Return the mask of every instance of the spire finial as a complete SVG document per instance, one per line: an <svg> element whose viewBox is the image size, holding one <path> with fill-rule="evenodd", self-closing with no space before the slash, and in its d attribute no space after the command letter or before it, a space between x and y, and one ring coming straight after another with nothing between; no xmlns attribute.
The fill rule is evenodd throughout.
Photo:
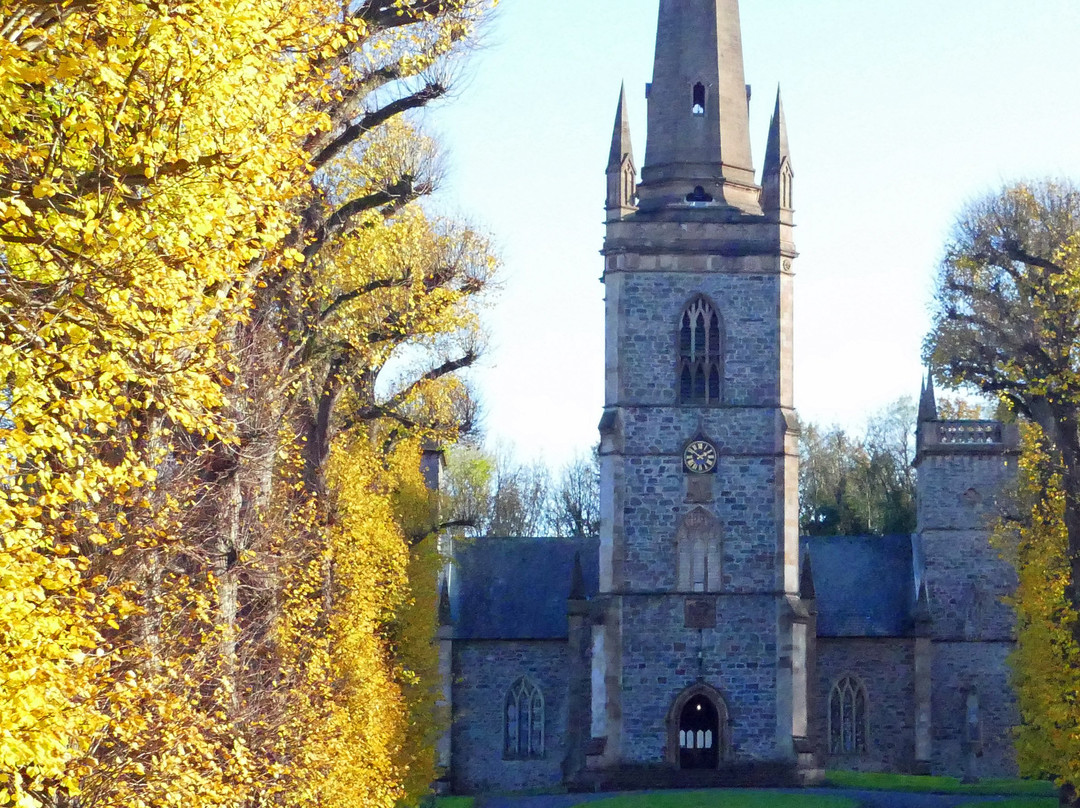
<svg viewBox="0 0 1080 808"><path fill-rule="evenodd" d="M761 214L750 144L748 94L745 78L738 0L660 0L653 80L649 97L647 151L640 190L642 210L686 205L688 196L700 187L698 197L715 199L715 205L734 207L748 213Z"/></svg>
<svg viewBox="0 0 1080 808"><path fill-rule="evenodd" d="M448 626L452 625L452 614L450 596L449 591L448 580L445 576L440 585L439 601L438 606L438 622L440 626Z"/></svg>
<svg viewBox="0 0 1080 808"><path fill-rule="evenodd" d="M926 380L922 387L919 406L918 419L921 422L938 420L938 413L932 371L928 370Z"/></svg>
<svg viewBox="0 0 1080 808"><path fill-rule="evenodd" d="M633 159L633 154L625 87L625 82L621 86L614 127L611 147L609 155L608 171L621 167L622 163L625 158Z"/></svg>
<svg viewBox="0 0 1080 808"><path fill-rule="evenodd" d="M762 187L762 206L765 212L774 214L791 211L793 207L793 174L786 122L780 89L778 85L775 107L771 122L768 142L763 170Z"/></svg>
<svg viewBox="0 0 1080 808"><path fill-rule="evenodd" d="M571 578L571 584L569 596L569 600L582 600L586 599L586 591L580 551L575 553L573 568Z"/></svg>
<svg viewBox="0 0 1080 808"><path fill-rule="evenodd" d="M621 87L607 169L608 183L606 208L608 221L617 221L636 211L637 173L634 161L625 90L625 84Z"/></svg>

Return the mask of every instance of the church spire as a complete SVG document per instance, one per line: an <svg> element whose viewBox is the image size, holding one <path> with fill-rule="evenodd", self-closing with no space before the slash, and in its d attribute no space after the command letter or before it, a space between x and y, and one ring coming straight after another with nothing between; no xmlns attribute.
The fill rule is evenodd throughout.
<svg viewBox="0 0 1080 808"><path fill-rule="evenodd" d="M778 86L775 108L771 123L762 179L762 207L765 212L775 218L791 223L793 207L793 172L786 123L780 91Z"/></svg>
<svg viewBox="0 0 1080 808"><path fill-rule="evenodd" d="M606 209L608 221L615 221L623 218L636 210L636 200L637 184L625 90L625 84L621 89L616 115L607 170L608 184Z"/></svg>
<svg viewBox="0 0 1080 808"><path fill-rule="evenodd" d="M760 213L750 144L748 94L745 82L738 0L661 0L660 5L653 79L649 95L647 150L640 191L642 210L690 204L732 206L749 213Z"/></svg>

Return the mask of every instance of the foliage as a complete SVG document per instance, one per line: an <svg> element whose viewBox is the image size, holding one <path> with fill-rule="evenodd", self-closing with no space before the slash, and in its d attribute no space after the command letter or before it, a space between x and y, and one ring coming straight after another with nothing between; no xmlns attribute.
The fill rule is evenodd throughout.
<svg viewBox="0 0 1080 808"><path fill-rule="evenodd" d="M913 470L915 409L911 398L902 398L869 419L865 437L854 438L838 427L824 429L812 423L803 425L800 446L800 531L807 535L884 535L910 533L915 527L915 483Z"/></svg>
<svg viewBox="0 0 1080 808"><path fill-rule="evenodd" d="M600 514L600 480L598 446L587 456L578 456L564 467L552 491L551 519L556 537L599 536Z"/></svg>
<svg viewBox="0 0 1080 808"><path fill-rule="evenodd" d="M842 770L826 771L826 785L842 788L927 793L986 795L1020 795L1049 796L1055 793L1054 784L1043 780L997 779L983 779L976 783L962 783L959 779L951 777L859 772Z"/></svg>
<svg viewBox="0 0 1080 808"><path fill-rule="evenodd" d="M529 464L518 462L505 448L493 454L476 447L462 444L449 452L443 510L464 533L475 536L523 537L550 535L559 537L596 536L599 531L599 469L596 451L572 460L564 466L554 481L545 465L538 461Z"/></svg>
<svg viewBox="0 0 1080 808"><path fill-rule="evenodd" d="M1063 518L1065 503L1063 479L1045 439L1036 424L1023 425L1024 449L1020 464L1018 500L1023 519L1001 522L994 539L1016 566L1019 584L1012 602L1018 617L1018 645L1012 659L1014 679L1022 721L1017 731L1018 760L1023 772L1032 776L1055 776L1065 783L1080 781L1080 713L1076 705L1076 695L1080 690L1080 650L1069 629L1076 616L1064 593L1069 579L1068 544Z"/></svg>
<svg viewBox="0 0 1080 808"><path fill-rule="evenodd" d="M435 146L400 116L446 93L441 65L459 51L489 4L478 0L363 0L235 0L153 4L114 0L0 0L0 343L5 457L0 554L0 803L157 806L326 803L388 805L414 797L431 776L431 755L412 742L429 743L436 729L410 730L426 702L421 632L425 584L408 585L413 557L403 490L415 488L419 441L453 439L467 395L452 374L474 360L477 325L472 305L494 267L485 240L465 226L427 217L415 202L434 187Z"/></svg>

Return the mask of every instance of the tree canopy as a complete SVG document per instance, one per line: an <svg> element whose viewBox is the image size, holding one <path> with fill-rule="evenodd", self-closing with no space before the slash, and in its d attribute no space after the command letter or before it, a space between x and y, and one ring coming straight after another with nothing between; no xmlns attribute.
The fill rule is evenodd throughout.
<svg viewBox="0 0 1080 808"><path fill-rule="evenodd" d="M853 436L837 426L827 428L811 423L803 425L800 446L800 531L806 535L882 535L911 533L915 528L915 480L912 465L914 450L915 405L910 398L902 398L870 417L864 436Z"/></svg>
<svg viewBox="0 0 1080 808"><path fill-rule="evenodd" d="M417 203L437 182L437 148L406 114L447 93L447 69L464 51L491 3L484 0L193 0L178 2L0 0L0 370L3 386L4 484L0 490L0 716L0 803L35 805L392 805L417 798L433 776L430 647L416 637L433 631L431 551L422 539L434 526L418 472L423 442L453 440L468 398L455 373L475 361L479 340L475 304L496 265L484 236L458 222L429 216Z"/></svg>
<svg viewBox="0 0 1080 808"><path fill-rule="evenodd" d="M567 462L553 480L550 470L540 461L529 463L518 461L506 448L492 453L464 443L450 451L443 511L464 534L475 536L516 537L554 536L559 537L597 536L599 532L600 477L596 450Z"/></svg>

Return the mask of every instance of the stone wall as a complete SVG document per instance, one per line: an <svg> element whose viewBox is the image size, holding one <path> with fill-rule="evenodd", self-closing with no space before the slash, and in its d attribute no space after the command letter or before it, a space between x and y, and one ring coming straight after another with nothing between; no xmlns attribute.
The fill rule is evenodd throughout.
<svg viewBox="0 0 1080 808"><path fill-rule="evenodd" d="M977 776L1003 776L1017 772L1010 730L1020 721L1010 683L1007 658L1014 648L1015 616L1003 600L1016 586L1015 572L990 543L990 525L1005 508L1008 489L1015 479L1018 438L1015 429L991 422L927 422L919 425L922 435L918 464L918 516L930 610L933 645L932 678L932 767L935 773L959 776L965 774L969 691L977 691L983 755L974 759ZM954 444L968 434L985 437L985 443Z"/></svg>
<svg viewBox="0 0 1080 808"><path fill-rule="evenodd" d="M623 526L621 567L623 589L642 592L672 591L677 589L676 533L683 518L700 504L718 519L722 546L723 592L775 592L782 559L778 558L779 527L777 523L780 506L777 478L782 472L781 461L774 457L720 456L715 475L709 475L706 482L712 488L697 502L689 501L686 476L682 471L680 454L669 456L633 456L620 459L624 489Z"/></svg>
<svg viewBox="0 0 1080 808"><path fill-rule="evenodd" d="M470 793L512 791L558 786L562 782L568 720L569 663L567 643L563 641L454 641L454 682L451 783L455 793ZM521 676L526 676L541 689L545 700L545 756L532 760L508 760L504 758L504 706L508 691Z"/></svg>
<svg viewBox="0 0 1080 808"><path fill-rule="evenodd" d="M995 642L1012 640L1015 628L1015 613L1004 600L1016 587L1016 575L1011 565L999 557L997 550L991 546L988 530L924 531L921 536L926 562L926 576L934 638L940 640L983 640Z"/></svg>
<svg viewBox="0 0 1080 808"><path fill-rule="evenodd" d="M717 628L701 629L685 628L685 596L636 596L622 597L622 762L640 765L661 764L667 759L668 715L678 696L687 688L702 681L719 691L726 703L730 723L726 734L731 743L727 756L728 761L768 761L776 758L777 601L770 596L717 598Z"/></svg>
<svg viewBox="0 0 1080 808"><path fill-rule="evenodd" d="M1015 477L1015 460L1003 453L967 452L962 450L929 455L921 459L918 471L918 506L919 528L925 559L934 638L944 640L973 640L1005 641L1012 637L1014 618L1012 610L1001 601L1016 587L1014 570L989 543L989 529L1003 508L1003 495Z"/></svg>
<svg viewBox="0 0 1080 808"><path fill-rule="evenodd" d="M963 776L965 767L965 741L967 714L967 693L973 686L978 692L983 755L974 760L978 777L1002 777L1015 775L1017 771L1011 729L1019 724L1019 715L1010 685L1007 658L1014 648L1012 642L934 642L932 707L933 725L933 773Z"/></svg>
<svg viewBox="0 0 1080 808"><path fill-rule="evenodd" d="M696 294L705 294L713 301L723 321L725 358L722 398L727 406L756 406L779 403L780 323L776 317L781 279L779 275L711 273L707 274L658 272L636 274L625 279L622 284L619 338L620 364L622 368L619 403L627 406L642 405L675 406L677 394L676 372L679 323L684 308ZM745 434L768 438L768 429Z"/></svg>
<svg viewBox="0 0 1080 808"><path fill-rule="evenodd" d="M865 771L889 771L908 772L913 770L915 757L915 694L914 661L915 640L907 638L817 638L817 677L812 732L826 768ZM866 689L868 700L868 752L864 755L829 755L828 719L832 687L843 677L851 675L861 679Z"/></svg>

